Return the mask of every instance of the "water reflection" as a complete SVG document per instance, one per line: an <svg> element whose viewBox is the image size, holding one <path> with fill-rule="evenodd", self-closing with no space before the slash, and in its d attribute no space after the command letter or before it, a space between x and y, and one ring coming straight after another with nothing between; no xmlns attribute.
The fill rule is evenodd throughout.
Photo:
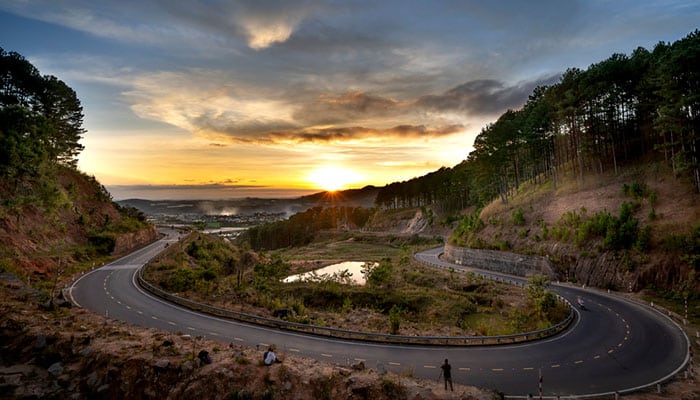
<svg viewBox="0 0 700 400"><path fill-rule="evenodd" d="M342 283L362 285L366 283L365 277L362 272L366 267L367 262L351 261L347 261L327 266L313 271L294 275L284 278L283 282L305 281L316 282L332 280ZM377 263L369 263L374 266Z"/></svg>

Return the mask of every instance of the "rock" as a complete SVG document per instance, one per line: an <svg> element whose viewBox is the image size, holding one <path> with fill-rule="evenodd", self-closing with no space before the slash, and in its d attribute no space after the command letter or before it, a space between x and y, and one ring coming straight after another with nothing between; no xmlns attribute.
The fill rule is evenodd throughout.
<svg viewBox="0 0 700 400"><path fill-rule="evenodd" d="M36 350L40 350L46 347L47 342L47 338L44 334L40 334L38 335L37 335L34 347Z"/></svg>
<svg viewBox="0 0 700 400"><path fill-rule="evenodd" d="M65 389L68 388L71 382L71 378L70 375L66 374L60 374L62 375L58 376L58 382L59 386Z"/></svg>
<svg viewBox="0 0 700 400"><path fill-rule="evenodd" d="M161 359L157 361L155 365L156 367L161 369L165 369L170 365L170 361L167 359Z"/></svg>
<svg viewBox="0 0 700 400"><path fill-rule="evenodd" d="M98 385L99 382L97 374L94 370L93 372L88 375L86 382L88 386L93 388Z"/></svg>
<svg viewBox="0 0 700 400"><path fill-rule="evenodd" d="M0 322L0 329L13 332L20 332L23 330L23 326L18 322L12 319L8 318Z"/></svg>
<svg viewBox="0 0 700 400"><path fill-rule="evenodd" d="M352 369L356 371L363 371L366 369L365 365L363 361L358 362L360 363L354 364L352 365Z"/></svg>
<svg viewBox="0 0 700 400"><path fill-rule="evenodd" d="M351 390L352 394L357 398L361 398L366 399L371 398L372 391L370 387L366 386L356 386L358 387L353 387Z"/></svg>
<svg viewBox="0 0 700 400"><path fill-rule="evenodd" d="M194 370L194 365L192 361L187 361L180 366L182 367L180 367L183 372L190 372Z"/></svg>
<svg viewBox="0 0 700 400"><path fill-rule="evenodd" d="M89 346L87 346L85 347L79 351L79 354L84 357L86 357L90 355L93 351L91 347Z"/></svg>
<svg viewBox="0 0 700 400"><path fill-rule="evenodd" d="M62 374L64 370L64 368L60 362L57 362L48 367L48 372L54 376L58 376Z"/></svg>
<svg viewBox="0 0 700 400"><path fill-rule="evenodd" d="M387 374L387 371L385 366L381 363L377 363L377 373L379 376L383 376Z"/></svg>
<svg viewBox="0 0 700 400"><path fill-rule="evenodd" d="M60 308L70 308L72 307L72 303L68 301L61 297L56 297L53 301L53 305L56 306L58 306Z"/></svg>
<svg viewBox="0 0 700 400"><path fill-rule="evenodd" d="M19 373L15 373L17 374L3 375L2 378L2 385L6 385L9 387L16 387L21 385L23 376ZM3 393L8 393L5 389Z"/></svg>

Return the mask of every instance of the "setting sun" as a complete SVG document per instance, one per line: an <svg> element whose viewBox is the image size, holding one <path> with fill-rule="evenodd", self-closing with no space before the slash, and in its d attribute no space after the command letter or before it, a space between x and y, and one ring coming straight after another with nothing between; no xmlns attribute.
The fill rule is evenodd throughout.
<svg viewBox="0 0 700 400"><path fill-rule="evenodd" d="M359 177L357 174L347 169L335 167L322 167L315 170L306 178L317 187L326 191L335 191L345 189L347 185L358 181Z"/></svg>

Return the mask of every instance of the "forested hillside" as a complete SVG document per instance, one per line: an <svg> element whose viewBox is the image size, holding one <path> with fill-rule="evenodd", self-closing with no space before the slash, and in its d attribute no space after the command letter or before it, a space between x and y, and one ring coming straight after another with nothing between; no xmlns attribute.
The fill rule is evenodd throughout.
<svg viewBox="0 0 700 400"><path fill-rule="evenodd" d="M452 168L445 168L405 182L393 183L380 189L375 203L383 208L428 207L443 215L442 222L454 220L453 215L466 210L449 241L459 246L501 250L543 256L553 263L561 279L620 290L657 289L681 300L698 297L700 261L700 76L700 30L674 43L659 43L650 51L639 47L629 55L616 54L583 70L573 68L566 71L557 85L536 88L522 108L505 112L493 123L483 128L466 160Z"/></svg>
<svg viewBox="0 0 700 400"><path fill-rule="evenodd" d="M474 149L465 161L452 168L445 168L418 178L385 186L378 193L376 203L382 207L395 208L431 205L443 210L453 211L472 206L483 206L498 196L505 202L527 181L541 183L548 179L556 184L559 177L566 175L582 180L588 174L600 174L609 171L617 172L620 167L648 160L663 160L671 166L674 175L688 178L700 192L700 67L700 31L696 31L674 43L659 43L650 51L641 47L634 50L630 55L616 54L584 70L573 68L566 71L557 85L537 88L522 108L505 112L497 121L483 128L474 143Z"/></svg>
<svg viewBox="0 0 700 400"><path fill-rule="evenodd" d="M21 55L0 49L0 272L9 270L23 277L55 275L62 270L67 274L75 267L81 264L85 266L113 253L121 251L141 241L155 239L155 230L146 223L145 216L134 209L122 208L113 203L110 195L94 177L87 176L76 169L77 158L83 148L79 141L84 134L82 106L74 90L54 76L41 75L37 69Z"/></svg>

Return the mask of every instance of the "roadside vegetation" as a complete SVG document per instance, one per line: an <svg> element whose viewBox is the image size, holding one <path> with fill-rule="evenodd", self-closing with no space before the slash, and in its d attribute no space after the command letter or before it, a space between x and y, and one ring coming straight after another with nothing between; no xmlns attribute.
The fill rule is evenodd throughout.
<svg viewBox="0 0 700 400"><path fill-rule="evenodd" d="M82 106L74 90L54 76L43 75L19 53L5 51L0 49L0 272L11 272L24 281L43 291L45 298L54 293L59 280L104 261L113 254L119 235L137 232L150 227L144 214L133 208L123 208L113 202L110 194L96 179L77 170L78 156L84 147L80 142L84 135Z"/></svg>
<svg viewBox="0 0 700 400"><path fill-rule="evenodd" d="M330 233L311 245L265 253L256 253L245 247L238 247L222 239L194 232L149 265L145 278L164 289L192 299L232 309L301 323L380 333L423 335L503 335L546 328L564 319L568 312L546 288L548 283L543 277L534 277L529 288L525 289L495 283L471 274L437 270L420 264L411 257L415 250L437 245L432 239L392 237L343 233ZM314 276L304 281L285 283L281 279L291 274L304 272L338 261L347 261L352 253L352 259L367 262L362 272L368 281L365 286L350 284L346 272L324 277Z"/></svg>

